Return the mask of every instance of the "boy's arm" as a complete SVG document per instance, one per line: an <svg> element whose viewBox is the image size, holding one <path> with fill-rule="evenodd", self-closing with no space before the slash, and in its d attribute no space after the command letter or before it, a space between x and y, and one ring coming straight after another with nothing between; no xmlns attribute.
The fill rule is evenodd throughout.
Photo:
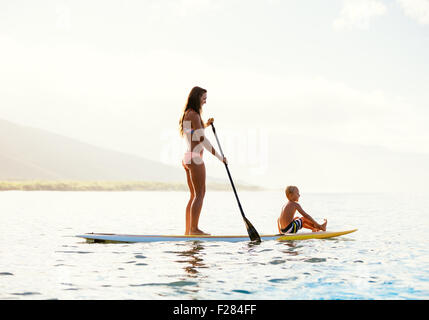
<svg viewBox="0 0 429 320"><path fill-rule="evenodd" d="M295 203L297 209L300 214L312 222L315 226L319 228L321 227L310 215L306 213L298 203Z"/></svg>

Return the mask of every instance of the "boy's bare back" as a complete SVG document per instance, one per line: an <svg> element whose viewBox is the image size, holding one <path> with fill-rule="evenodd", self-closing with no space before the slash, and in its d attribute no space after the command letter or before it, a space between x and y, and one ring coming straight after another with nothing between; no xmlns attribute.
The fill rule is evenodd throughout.
<svg viewBox="0 0 429 320"><path fill-rule="evenodd" d="M297 210L297 203L296 203L292 201L288 201L282 208L282 211L279 218L280 228L284 228L292 222L294 217Z"/></svg>

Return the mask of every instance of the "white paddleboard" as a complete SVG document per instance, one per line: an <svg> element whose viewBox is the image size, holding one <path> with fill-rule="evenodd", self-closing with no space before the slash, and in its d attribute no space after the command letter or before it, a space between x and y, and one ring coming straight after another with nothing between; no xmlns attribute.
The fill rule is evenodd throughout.
<svg viewBox="0 0 429 320"><path fill-rule="evenodd" d="M87 240L87 242L114 243L124 243L147 242L162 242L171 241L175 242L182 241L222 241L231 242L250 241L250 240L248 235L221 235L217 236L207 235L141 235L111 234L107 233L89 233L76 236ZM340 231L326 231L290 234L282 234L262 235L260 236L262 241L275 240L281 241L315 239L323 239L335 237L343 235L357 231L357 228L352 230Z"/></svg>

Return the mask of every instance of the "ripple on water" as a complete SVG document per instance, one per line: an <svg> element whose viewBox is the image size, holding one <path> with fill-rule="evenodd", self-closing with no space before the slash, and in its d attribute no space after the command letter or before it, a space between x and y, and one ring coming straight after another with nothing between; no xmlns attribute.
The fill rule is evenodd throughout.
<svg viewBox="0 0 429 320"><path fill-rule="evenodd" d="M275 265L285 263L285 260L281 259L277 259L270 261L270 265L271 264Z"/></svg>
<svg viewBox="0 0 429 320"><path fill-rule="evenodd" d="M38 292L23 292L21 293L12 293L12 295L23 296L38 295L42 294Z"/></svg>
<svg viewBox="0 0 429 320"><path fill-rule="evenodd" d="M192 285L197 285L198 283L199 282L190 281L186 281L180 280L182 281L177 281L171 282L167 285L170 286L175 286L173 287L179 286L177 287Z"/></svg>
<svg viewBox="0 0 429 320"><path fill-rule="evenodd" d="M280 283L290 281L294 281L298 279L298 277L294 276L293 277L285 278L276 278L268 280L269 282L276 283Z"/></svg>
<svg viewBox="0 0 429 320"><path fill-rule="evenodd" d="M246 294L252 294L252 292L246 290L242 290L236 289L238 290L232 290L232 292Z"/></svg>
<svg viewBox="0 0 429 320"><path fill-rule="evenodd" d="M57 253L71 253L86 254L93 253L95 252L85 251L74 251L68 250L70 251L54 251Z"/></svg>
<svg viewBox="0 0 429 320"><path fill-rule="evenodd" d="M135 284L131 284L128 286L132 287L151 286L160 286L177 287L190 286L199 284L197 283L199 282L190 281L186 281L180 280L182 281L176 281L168 283L151 283Z"/></svg>
<svg viewBox="0 0 429 320"><path fill-rule="evenodd" d="M314 263L325 262L326 260L326 258L312 258L304 260L304 262Z"/></svg>

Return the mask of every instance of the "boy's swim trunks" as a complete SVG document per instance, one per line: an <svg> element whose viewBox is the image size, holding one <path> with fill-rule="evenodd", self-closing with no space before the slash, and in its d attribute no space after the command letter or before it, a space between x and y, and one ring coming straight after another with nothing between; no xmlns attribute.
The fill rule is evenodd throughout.
<svg viewBox="0 0 429 320"><path fill-rule="evenodd" d="M283 229L281 229L281 232L285 234L288 233L295 233L302 228L303 224L302 218L295 218L288 226Z"/></svg>

